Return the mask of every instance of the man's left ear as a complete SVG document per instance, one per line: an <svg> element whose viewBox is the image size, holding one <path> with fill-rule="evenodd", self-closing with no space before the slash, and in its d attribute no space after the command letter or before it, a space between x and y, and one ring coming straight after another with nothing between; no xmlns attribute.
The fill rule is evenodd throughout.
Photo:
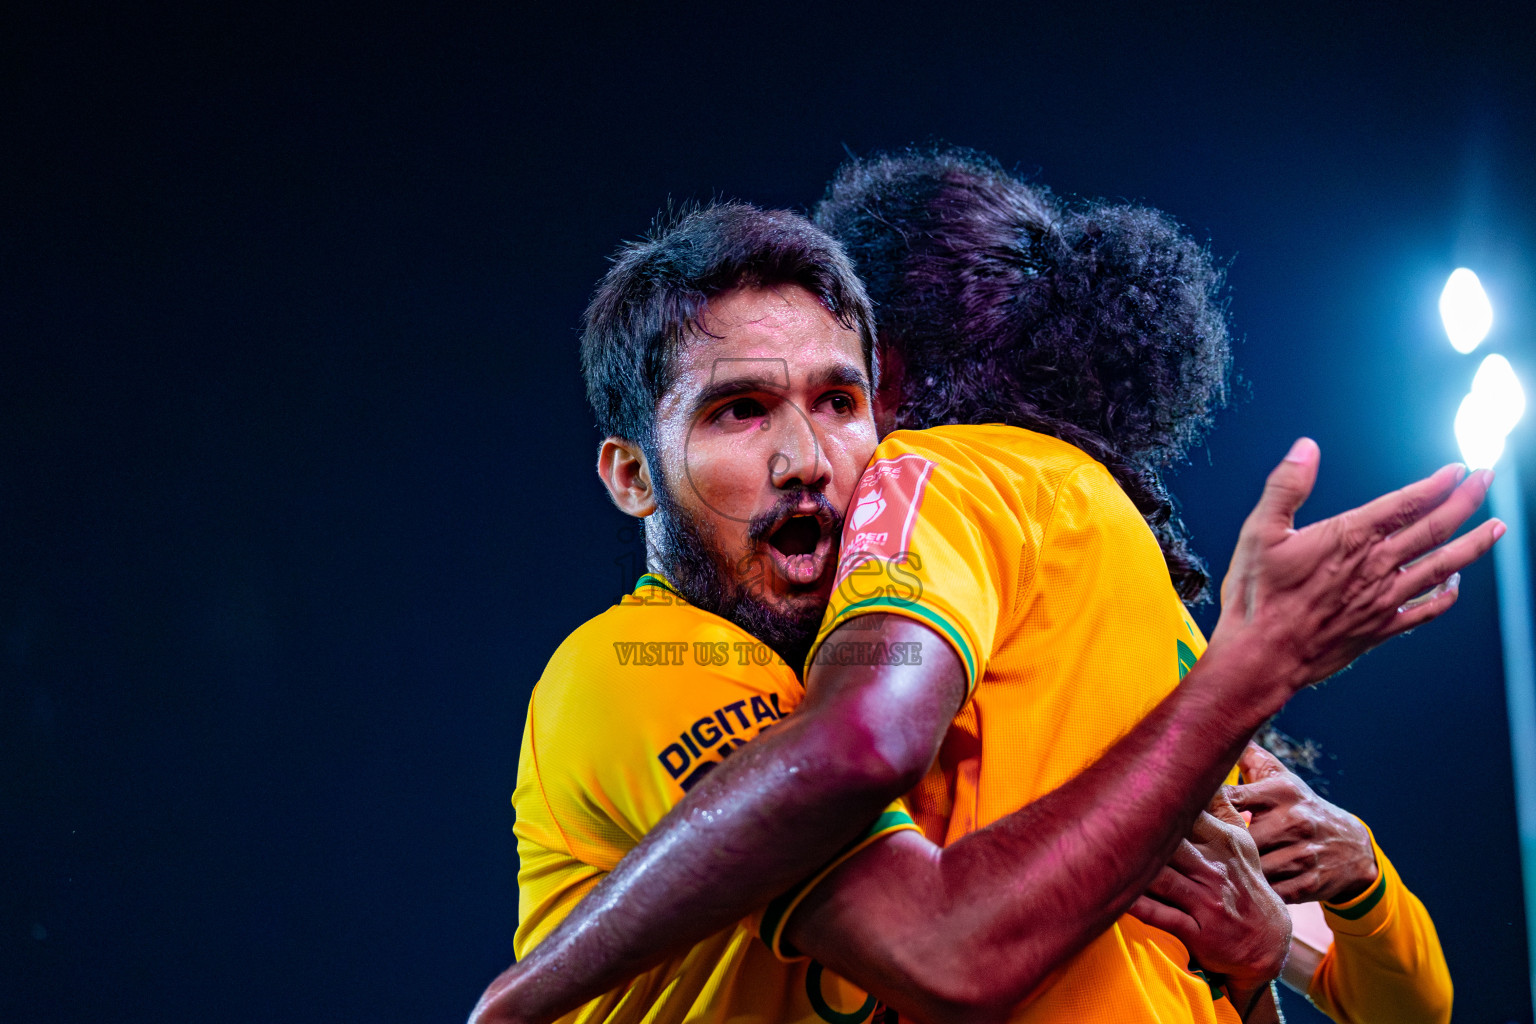
<svg viewBox="0 0 1536 1024"><path fill-rule="evenodd" d="M615 436L610 436L603 441L599 450L597 470L615 504L621 511L638 518L649 516L656 511L657 506L650 468L644 453L637 443Z"/></svg>

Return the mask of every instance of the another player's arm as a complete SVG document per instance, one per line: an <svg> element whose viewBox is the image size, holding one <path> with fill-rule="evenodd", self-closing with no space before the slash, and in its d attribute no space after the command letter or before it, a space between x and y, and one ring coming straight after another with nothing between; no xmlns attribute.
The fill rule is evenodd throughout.
<svg viewBox="0 0 1536 1024"><path fill-rule="evenodd" d="M1307 995L1324 1013L1343 1024L1445 1024L1452 1019L1453 985L1434 925L1424 906L1402 882L1384 855L1377 851L1381 868L1379 882L1360 896L1344 904L1308 904L1292 907L1293 914L1314 913L1325 936L1294 947L1282 978L1288 986ZM1298 918L1297 932L1304 930Z"/></svg>
<svg viewBox="0 0 1536 1024"><path fill-rule="evenodd" d="M1292 575L1291 586L1273 592L1252 569L1264 546L1264 501L1250 518L1223 589L1223 615L1208 650L1177 690L1082 775L1020 811L940 851L912 832L895 834L848 861L805 898L786 930L791 943L910 1015L927 1020L1001 1020L1056 967L1127 909L1151 880L1269 709L1281 706L1284 693L1331 674L1365 649L1409 625L1404 617L1435 616L1456 597L1453 586L1411 607L1408 598L1444 579L1492 543L1497 529L1486 526L1410 568L1396 569L1450 534L1481 500L1488 478L1473 478L1416 525L1386 529L1405 510L1386 499L1309 530L1367 528L1375 539L1342 543L1357 552L1356 567L1390 553L1394 568L1370 589L1378 589L1375 613L1345 626L1360 611L1353 569L1334 573L1334 602ZM1458 477L1441 472L1415 500L1439 504ZM1305 537L1308 531L1290 531L1288 512L1280 545ZM1284 482L1285 466L1271 476L1271 487ZM1430 559L1443 560L1435 570L1424 572ZM1298 566L1312 559L1303 547ZM1272 630L1291 631L1283 642Z"/></svg>
<svg viewBox="0 0 1536 1024"><path fill-rule="evenodd" d="M1281 703L1269 674L1276 666L1260 647L1219 649L1214 640L1210 651L1170 696L1084 773L1017 812L942 849L914 832L900 832L876 843L840 867L803 899L784 933L791 944L916 1019L928 1021L1001 1021L1052 972L1128 909L1168 860L1252 733ZM932 649L961 672L957 656L930 630L923 655Z"/></svg>
<svg viewBox="0 0 1536 1024"><path fill-rule="evenodd" d="M1316 655L1282 643L1242 642L1244 628L1264 629L1255 610L1268 602L1256 591L1245 591L1242 545L1224 587L1224 611L1209 650L1180 687L1143 722L1077 779L994 825L941 850L909 832L891 836L843 865L804 900L785 930L789 942L908 1014L923 1020L1001 1020L1057 966L1132 904L1198 809L1189 794L1210 793L1275 700L1272 677L1294 658L1303 675L1332 674L1341 650L1361 653L1370 643L1344 642L1333 612L1299 601L1291 606L1297 638ZM1352 1009L1367 1004L1361 986L1397 1004L1435 991L1437 941L1419 941L1434 930L1419 906L1398 947L1381 937L1369 954L1353 936L1348 981L1314 982L1313 993L1344 992ZM1499 532L1495 523L1467 535L1435 572L1409 580L1425 563L1406 567L1382 584L1393 624L1383 626L1383 638L1456 595L1452 585L1419 603L1407 599L1490 545ZM1441 540L1448 519L1465 518L1486 489L1486 476L1457 489L1445 512L1390 536L1410 562L1416 531ZM1261 1016L1272 1011L1259 973L1241 981L1233 999ZM1416 964L1426 983L1384 989L1386 958ZM1359 887L1355 875L1343 870L1310 882L1346 893ZM1244 672L1240 651L1282 653L1280 663L1262 657ZM1220 756L1197 764L1193 752Z"/></svg>
<svg viewBox="0 0 1536 1024"><path fill-rule="evenodd" d="M1420 901L1405 887L1361 820L1323 799L1261 747L1250 745L1240 761L1246 784L1232 789L1234 804L1253 813L1252 834L1261 852L1264 871L1277 892L1290 903L1303 905L1321 928L1299 928L1283 979L1288 986L1311 997L1328 1015L1347 1024L1443 1024L1451 1018L1453 990L1448 968L1432 919ZM1323 931L1309 946L1301 932Z"/></svg>
<svg viewBox="0 0 1536 1024"><path fill-rule="evenodd" d="M1308 441L1271 474L1263 498L1245 524L1223 590L1223 614L1204 658L1148 721L1110 750L1115 755L1021 813L1019 822L995 824L977 836L997 837L957 856L978 902L967 912L949 907L951 927L971 921L1017 937L1028 915L1000 912L999 885L1035 893L1034 870L1050 869L1047 905L1077 906L1101 929L1133 900L1229 768L1249 733L1299 688L1327 677L1385 638L1435 618L1455 602L1454 585L1406 608L1409 598L1436 586L1488 549L1503 529L1495 520L1419 559L1448 538L1482 501L1490 476L1476 474L1460 487L1449 469L1351 512L1296 531L1292 520L1316 477L1317 451ZM965 686L957 660L937 657L945 641L919 666L816 666L803 710L713 772L530 957L494 982L475 1013L479 1021L548 1021L743 916L825 860L924 774ZM1023 991L1096 932L1072 924L1034 941L1034 952L970 995L989 1005L1001 990ZM855 863L912 849L891 878L910 872L917 893L931 892L936 847L911 847L916 835L905 831L858 856ZM1060 851L1080 849L1090 839L1115 868L1094 876ZM911 900L908 925L933 917ZM1067 890L1088 884L1097 900L1080 899ZM884 893L895 924L902 913Z"/></svg>

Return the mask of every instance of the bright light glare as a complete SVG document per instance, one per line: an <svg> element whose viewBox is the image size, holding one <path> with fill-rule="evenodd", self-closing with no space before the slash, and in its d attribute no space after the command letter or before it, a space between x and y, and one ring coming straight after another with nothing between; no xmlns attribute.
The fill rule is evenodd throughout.
<svg viewBox="0 0 1536 1024"><path fill-rule="evenodd" d="M1454 429L1463 460L1470 470L1492 468L1504 451L1506 432L1499 429L1500 424L1489 413L1488 407L1476 394L1468 394L1461 403L1454 421Z"/></svg>
<svg viewBox="0 0 1536 1024"><path fill-rule="evenodd" d="M1486 336L1492 325L1493 314L1491 304L1476 274L1468 268L1458 268L1449 277L1439 301L1439 308L1443 323L1452 346L1462 354L1471 353Z"/></svg>
<svg viewBox="0 0 1536 1024"><path fill-rule="evenodd" d="M1508 360L1500 354L1491 354L1484 359L1475 375L1472 383L1471 394L1487 407L1487 415L1503 434L1508 434L1522 417L1525 407L1525 398L1521 384Z"/></svg>

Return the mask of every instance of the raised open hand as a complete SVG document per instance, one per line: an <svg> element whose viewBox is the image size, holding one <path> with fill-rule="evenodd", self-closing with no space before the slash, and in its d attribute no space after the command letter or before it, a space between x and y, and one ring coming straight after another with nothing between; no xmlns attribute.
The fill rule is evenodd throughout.
<svg viewBox="0 0 1536 1024"><path fill-rule="evenodd" d="M1463 466L1446 466L1429 477L1359 507L1297 530L1294 515L1311 492L1321 457L1316 443L1303 437L1270 475L1257 506L1245 521L1221 592L1223 611L1211 640L1212 648L1257 630L1269 655L1264 667L1269 681L1282 681L1294 691L1327 678L1376 645L1439 616L1457 600L1458 571L1485 553L1504 532L1504 524L1492 519L1454 540L1449 539L1481 504L1493 476L1489 469L1466 475Z"/></svg>

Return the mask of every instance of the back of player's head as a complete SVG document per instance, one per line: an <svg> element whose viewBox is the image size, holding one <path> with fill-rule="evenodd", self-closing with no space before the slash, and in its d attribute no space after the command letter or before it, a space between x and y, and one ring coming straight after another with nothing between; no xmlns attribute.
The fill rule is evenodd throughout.
<svg viewBox="0 0 1536 1024"><path fill-rule="evenodd" d="M1155 528L1181 594L1196 596L1207 579L1183 537L1157 471L1180 457L1202 436L1226 396L1231 344L1221 290L1223 276L1206 251L1160 211L1132 204L1064 203L1043 187L1027 183L985 155L964 149L930 148L852 160L839 170L815 212L816 222L844 243L877 306L882 343L901 357L905 370L896 418L898 425L919 428L948 423L1006 422L1062 437L1105 463Z"/></svg>
<svg viewBox="0 0 1536 1024"><path fill-rule="evenodd" d="M872 376L874 372L874 327L870 301L841 246L802 215L731 201L688 207L659 219L648 237L621 245L584 314L581 361L589 399L601 434L629 439L649 448L653 441L655 407L673 380L675 355L682 345L710 337L701 322L709 299L736 288L797 284L816 296L843 327L859 330Z"/></svg>
<svg viewBox="0 0 1536 1024"><path fill-rule="evenodd" d="M952 421L974 422L978 406L997 405L998 394L1099 433L1127 455L1150 454L1161 464L1179 456L1200 435L1225 397L1231 346L1220 291L1222 276L1207 253L1162 212L1133 204L1064 204L1043 187L1026 183L985 155L962 149L928 149L856 159L841 168L816 211L816 221L844 243L877 306L882 341L900 352L908 368L900 418L909 426L924 427Z"/></svg>

